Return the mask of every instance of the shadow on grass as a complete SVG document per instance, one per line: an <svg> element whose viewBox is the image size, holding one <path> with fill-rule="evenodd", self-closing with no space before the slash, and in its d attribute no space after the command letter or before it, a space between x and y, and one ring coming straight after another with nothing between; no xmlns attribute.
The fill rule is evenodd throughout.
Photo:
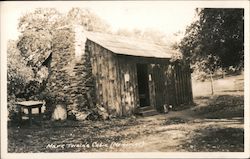
<svg viewBox="0 0 250 159"><path fill-rule="evenodd" d="M132 126L139 124L138 122L133 119L127 119L125 120L118 120L96 121L84 121L80 122L67 120L68 121L57 121L59 122L51 121L44 121L44 128L34 125L30 128L27 124L20 128L13 126L13 125L8 128L8 152L22 153L31 152L103 152L110 151L110 146L113 142L117 143L121 142L125 139L137 137L132 134L123 135L118 132L125 131ZM114 134L107 134L106 131L112 131ZM51 144L59 147L56 148L50 147ZM72 147L66 145L68 144L74 145ZM63 149L61 145L64 145ZM79 147L73 147L77 145Z"/></svg>
<svg viewBox="0 0 250 159"><path fill-rule="evenodd" d="M183 145L182 146L186 151L193 152L243 152L244 150L244 129L240 128L207 128L202 130L198 130L196 134L190 141Z"/></svg>
<svg viewBox="0 0 250 159"><path fill-rule="evenodd" d="M187 142L186 140L182 146L186 151L193 152L244 152L244 129L237 127L244 124L244 95L216 95L214 96L204 97L200 97L196 98L197 103L203 100L203 105L198 105L192 109L194 111L202 117L202 119L197 121L199 123L208 123L212 124L204 128L195 130L195 135L191 137ZM206 101L204 106L204 100Z"/></svg>
<svg viewBox="0 0 250 159"><path fill-rule="evenodd" d="M206 118L218 118L216 119L224 118L243 117L244 117L244 96L242 95L218 95L216 96L214 96L209 99L208 100L208 105L200 107L198 106L193 109L195 111ZM201 98L197 98L196 100L204 99L206 98L199 97Z"/></svg>

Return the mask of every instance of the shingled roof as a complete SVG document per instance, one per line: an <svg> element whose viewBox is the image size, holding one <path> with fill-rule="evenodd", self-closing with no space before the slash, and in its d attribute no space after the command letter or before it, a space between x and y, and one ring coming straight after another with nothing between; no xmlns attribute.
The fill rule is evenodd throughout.
<svg viewBox="0 0 250 159"><path fill-rule="evenodd" d="M160 58L169 58L173 57L173 55L179 54L179 52L170 48L166 46L161 46L154 43L139 39L122 36L109 34L100 33L92 32L85 32L87 39L94 42L111 51L116 54L128 55L133 56L149 57Z"/></svg>

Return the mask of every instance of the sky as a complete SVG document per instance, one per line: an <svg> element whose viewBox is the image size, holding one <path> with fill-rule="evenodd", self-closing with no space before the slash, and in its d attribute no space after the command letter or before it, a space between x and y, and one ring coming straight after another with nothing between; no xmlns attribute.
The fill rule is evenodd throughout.
<svg viewBox="0 0 250 159"><path fill-rule="evenodd" d="M121 28L128 29L133 29L135 28L143 31L145 29L152 29L160 31L166 34L166 35L170 35L179 31L184 33L187 26L194 20L195 14L195 8L213 7L222 8L229 7L233 8L240 7L244 7L247 3L247 1L178 1L174 1L168 0L170 1L21 1L23 2L17 1L0 2L1 8L1 33L4 33L1 37L9 39L16 39L19 34L17 28L18 20L22 15L31 11L38 7L43 8L49 7L52 8L56 8L59 12L65 13L73 7L87 8L91 10L107 22L111 26L113 31L115 31Z"/></svg>
<svg viewBox="0 0 250 159"><path fill-rule="evenodd" d="M4 23L6 30L6 35L7 39L16 39L19 34L17 28L18 20L20 16L31 11L36 8L41 7L48 7L55 8L62 13L67 11L74 7L87 8L91 10L96 14L106 21L111 27L113 31L123 28L128 29L132 29L136 28L141 30L148 29L152 29L157 30L169 35L175 33L179 31L185 31L186 26L190 24L194 17L195 13L194 9L197 8L193 5L188 5L181 3L177 2L158 1L154 2L146 1L117 1L119 2L113 1L107 2L99 1L83 1L65 2L56 1L50 2L46 1L40 2L36 2L8 2L2 4L2 11L5 23Z"/></svg>

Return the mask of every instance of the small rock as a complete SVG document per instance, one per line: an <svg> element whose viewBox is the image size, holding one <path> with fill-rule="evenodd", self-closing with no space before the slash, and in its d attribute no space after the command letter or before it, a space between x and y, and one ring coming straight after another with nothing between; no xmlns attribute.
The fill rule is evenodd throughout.
<svg viewBox="0 0 250 159"><path fill-rule="evenodd" d="M33 137L31 135L27 135L28 139L29 138Z"/></svg>
<svg viewBox="0 0 250 159"><path fill-rule="evenodd" d="M65 107L61 105L57 105L52 115L52 120L66 120L67 116L67 112Z"/></svg>
<svg viewBox="0 0 250 159"><path fill-rule="evenodd" d="M107 111L104 107L97 105L97 112L103 120L105 120L109 118L109 115Z"/></svg>
<svg viewBox="0 0 250 159"><path fill-rule="evenodd" d="M75 115L76 119L76 120L81 121L85 120L88 116L90 113L88 112L79 112Z"/></svg>
<svg viewBox="0 0 250 159"><path fill-rule="evenodd" d="M132 119L136 119L136 116L132 115L131 117Z"/></svg>

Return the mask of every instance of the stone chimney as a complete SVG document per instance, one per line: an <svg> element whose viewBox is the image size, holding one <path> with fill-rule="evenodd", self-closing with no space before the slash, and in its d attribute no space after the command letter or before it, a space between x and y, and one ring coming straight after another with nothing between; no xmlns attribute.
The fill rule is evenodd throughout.
<svg viewBox="0 0 250 159"><path fill-rule="evenodd" d="M68 107L69 110L73 110L71 111L76 114L76 113L81 112L89 108L89 101L88 99L89 95L93 95L94 93L92 74L92 69L91 65L90 54L85 50L85 46L87 38L86 38L83 27L79 25L75 25L73 26L74 34L74 40L75 38L74 45L75 49L74 54L75 58L74 62L74 66L72 72L70 80L71 83L70 88L70 103Z"/></svg>
<svg viewBox="0 0 250 159"><path fill-rule="evenodd" d="M76 62L80 62L83 54L85 53L85 49L86 37L84 33L84 29L83 26L79 25L74 25L73 27L75 38L75 54Z"/></svg>
<svg viewBox="0 0 250 159"><path fill-rule="evenodd" d="M73 113L74 115L78 112L82 112L89 107L88 94L91 94L91 98L95 94L93 81L91 64L90 57L91 56L89 52L85 53L85 48L86 38L83 27L78 25L69 26L59 29L55 37L56 42L55 45L56 49L53 50L52 56L51 69L51 74L47 86L47 96L52 96L52 104L51 106L52 112L58 103L65 105L69 116Z"/></svg>

